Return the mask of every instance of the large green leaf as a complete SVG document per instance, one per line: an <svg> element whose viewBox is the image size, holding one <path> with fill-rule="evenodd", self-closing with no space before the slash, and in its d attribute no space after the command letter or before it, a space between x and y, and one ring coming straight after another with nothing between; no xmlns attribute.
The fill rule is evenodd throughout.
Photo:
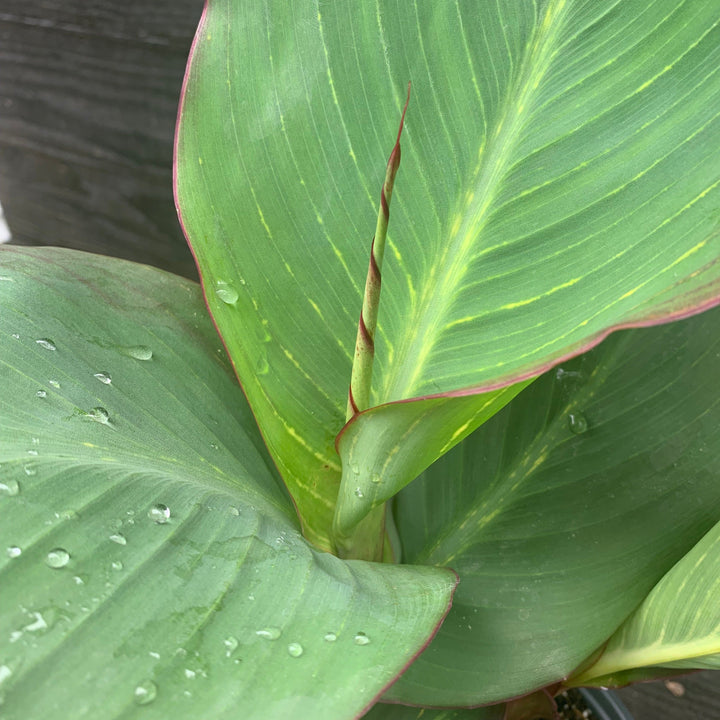
<svg viewBox="0 0 720 720"><path fill-rule="evenodd" d="M325 547L340 471L332 440L343 424L353 347L384 168L396 131L408 79L414 86L403 138L403 157L393 196L379 319L372 400L375 405L430 395L478 392L540 373L556 360L592 345L611 328L686 314L715 302L720 290L718 207L720 195L720 14L716 3L631 0L516 0L407 3L290 3L208 0L187 74L177 141L177 197L186 231L198 259L208 302L270 448L304 518L307 535ZM474 406L448 435L474 420ZM373 447L362 447L368 468L382 461L371 458ZM357 481L345 467L347 487ZM419 402L418 419L428 409Z"/></svg>
<svg viewBox="0 0 720 720"><path fill-rule="evenodd" d="M682 560L675 582L700 556L694 546L720 519L720 399L717 395L720 347L720 309L681 322L615 334L591 352L539 378L498 414L398 494L396 518L406 561L451 566L461 575L452 610L435 639L388 694L391 699L429 705L468 705L498 701L563 679L600 648L675 563ZM714 608L714 614L697 621L697 634L716 643L717 571L709 555L706 566L687 576L687 618ZM673 608L653 606L676 638L694 639L693 625L663 615Z"/></svg>
<svg viewBox="0 0 720 720"><path fill-rule="evenodd" d="M3 249L1 253L0 372L0 485L1 541L0 676L4 719L75 718L351 718L359 715L424 645L446 610L455 580L450 571L342 561L313 549L300 535L293 508L281 486L203 306L198 286L154 269L69 251Z"/></svg>
<svg viewBox="0 0 720 720"><path fill-rule="evenodd" d="M705 537L665 575L640 606L611 638L599 660L572 681L578 683L604 684L607 679L638 668L707 669L720 669L720 572L720 522L709 531Z"/></svg>

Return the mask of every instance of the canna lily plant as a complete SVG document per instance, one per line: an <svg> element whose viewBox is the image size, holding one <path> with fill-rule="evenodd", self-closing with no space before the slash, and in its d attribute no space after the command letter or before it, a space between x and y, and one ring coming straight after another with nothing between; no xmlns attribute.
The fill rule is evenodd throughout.
<svg viewBox="0 0 720 720"><path fill-rule="evenodd" d="M0 693L4 718L407 719L536 717L537 701L567 687L616 685L700 668L720 668L720 314L711 308L720 302L720 16L714 2L515 0L405 3L287 3L208 0L191 53L178 116L175 164L178 213L199 268L202 286L153 268L68 250L7 247L0 250L0 537Z"/></svg>

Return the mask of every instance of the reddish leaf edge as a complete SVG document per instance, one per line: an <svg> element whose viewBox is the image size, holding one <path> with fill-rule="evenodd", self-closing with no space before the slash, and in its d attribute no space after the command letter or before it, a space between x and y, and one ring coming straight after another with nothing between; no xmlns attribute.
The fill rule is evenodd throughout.
<svg viewBox="0 0 720 720"><path fill-rule="evenodd" d="M354 720L358 720L364 716L373 706L379 702L382 696L391 686L397 682L408 669L429 645L439 631L452 607L454 596L460 580L458 573L451 568L445 568L454 574L455 580L445 612L437 622L427 639L398 672L376 695L358 714L354 716Z"/></svg>
<svg viewBox="0 0 720 720"><path fill-rule="evenodd" d="M538 365L503 376L490 383L437 393L396 400L374 406L358 413L349 420L336 436L335 446L338 453L341 438L347 432L348 428L360 418L378 408L427 400L464 397L496 391L524 381L536 378L558 365L593 349L606 339L611 333L631 329L648 328L683 320L702 313L720 305L720 281L709 285L716 294L710 296L703 301L666 314L658 314L651 311L634 319L611 325L579 344L568 348L562 355L554 357Z"/></svg>

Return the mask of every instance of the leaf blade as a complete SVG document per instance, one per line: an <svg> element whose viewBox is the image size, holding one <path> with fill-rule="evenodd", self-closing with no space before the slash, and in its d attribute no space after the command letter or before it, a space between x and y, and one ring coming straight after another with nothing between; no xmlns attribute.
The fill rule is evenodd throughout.
<svg viewBox="0 0 720 720"><path fill-rule="evenodd" d="M706 390L717 372L715 330L718 310L685 321L647 330L634 330L613 336L594 351L538 379L497 415L439 461L398 495L396 518L407 561L449 565L462 577L452 611L430 647L388 693L389 699L424 704L473 704L497 701L557 682L586 664L674 564L683 558L718 520L720 499L715 481L717 397ZM698 598L712 604L713 594L699 592Z"/></svg>
<svg viewBox="0 0 720 720"><path fill-rule="evenodd" d="M0 634L10 640L2 646L3 712L8 718L73 717L197 716L262 718L290 713L340 719L357 716L425 644L446 611L456 579L450 571L344 562L314 549L300 536L299 524L204 310L197 285L144 266L67 251L3 248L0 395L0 420L3 428L0 544L17 549L0 557L3 592Z"/></svg>
<svg viewBox="0 0 720 720"><path fill-rule="evenodd" d="M321 547L330 547L329 528L341 473L332 438L343 427L343 399L350 372L352 349L385 146L393 136L407 78L412 79L416 100L407 119L403 173L396 188L377 338L374 405L434 395L473 393L537 375L562 357L583 351L613 328L692 313L718 302L719 278L716 203L720 185L717 158L719 84L716 59L718 20L713 8L686 3L670 9L657 2L639 10L631 1L595 6L564 0L554 0L538 8L518 0L506 0L480 15L473 4L374 10L336 2L331 7L279 9L268 4L239 9L218 0L210 4L189 69L177 143L178 203L208 291L209 301L274 457L300 509L307 535ZM212 299L216 280L246 283L234 310ZM254 379L258 362L272 365L274 378Z"/></svg>

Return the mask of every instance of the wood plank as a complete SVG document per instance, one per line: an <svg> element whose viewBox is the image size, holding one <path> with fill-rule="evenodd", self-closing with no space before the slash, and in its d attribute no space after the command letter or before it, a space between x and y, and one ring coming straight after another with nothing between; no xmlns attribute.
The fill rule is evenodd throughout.
<svg viewBox="0 0 720 720"><path fill-rule="evenodd" d="M94 251L153 264L193 277L196 270L177 222L172 196L172 144L176 111L187 55L204 2L200 0L3 0L0 12L0 195L15 242L22 244L48 244Z"/></svg>

